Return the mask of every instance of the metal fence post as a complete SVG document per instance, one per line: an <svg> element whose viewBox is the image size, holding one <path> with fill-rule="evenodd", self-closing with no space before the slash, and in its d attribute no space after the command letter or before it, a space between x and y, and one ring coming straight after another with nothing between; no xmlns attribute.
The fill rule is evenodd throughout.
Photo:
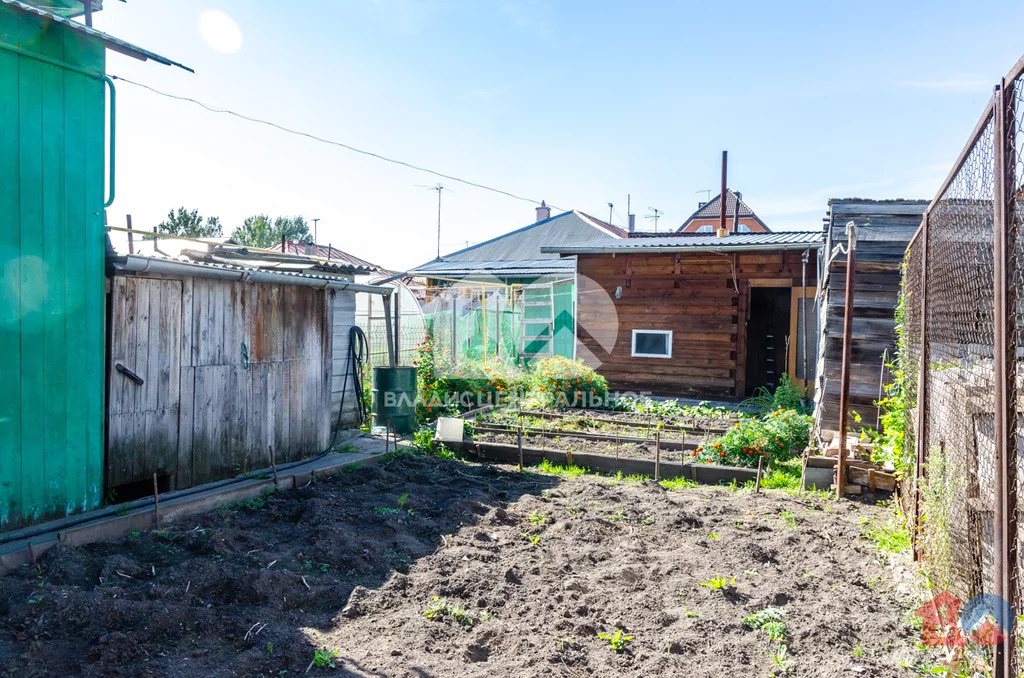
<svg viewBox="0 0 1024 678"><path fill-rule="evenodd" d="M916 436L916 452L915 475L913 486L913 519L911 530L913 549L913 560L920 560L922 554L920 544L921 516L920 507L922 487L924 480L924 465L928 457L927 430L926 422L928 405L927 372L928 365L927 350L927 327L928 305L927 282L930 208L923 214L922 229L920 235L922 252L921 256L919 302L921 311L920 326L920 342L918 354L919 366L917 395L918 405L918 416Z"/></svg>
<svg viewBox="0 0 1024 678"><path fill-rule="evenodd" d="M1012 572L1014 568L1011 506L1014 502L1011 497L1010 444L1014 419L1011 410L1014 406L1010 393L1011 372L1014 364L1011 341L1012 331L1010 325L1011 315L1006 293L1012 282L1009 273L1009 252L1007 244L1011 223L1007 209L1007 155L1010 150L1009 135L1007 130L1005 84L1005 78L995 89L994 122L993 266L995 406L994 418L995 436L995 457L997 477L994 535L995 571L995 592L1013 606ZM1013 649L1011 634L1007 634L1002 643L995 648L994 675L1011 677Z"/></svg>

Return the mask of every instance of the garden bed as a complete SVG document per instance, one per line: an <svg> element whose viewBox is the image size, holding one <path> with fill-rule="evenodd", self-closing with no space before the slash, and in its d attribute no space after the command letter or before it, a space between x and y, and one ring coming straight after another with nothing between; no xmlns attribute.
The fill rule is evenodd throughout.
<svg viewBox="0 0 1024 678"><path fill-rule="evenodd" d="M356 469L309 485L215 511L164 530L76 548L56 546L38 564L0 580L0 676L290 676L307 675L404 676L766 675L787 670L805 676L914 675L899 663L917 664L916 632L907 620L912 602L902 596L884 557L862 535L861 519L880 522L887 513L879 507L705 488L670 491L659 485L591 476L561 477L424 457L401 456L387 464ZM765 607L785 608L785 639L775 641L742 621ZM335 663L337 671L312 664L318 648L322 663ZM614 638L619 628L620 653L600 633Z"/></svg>

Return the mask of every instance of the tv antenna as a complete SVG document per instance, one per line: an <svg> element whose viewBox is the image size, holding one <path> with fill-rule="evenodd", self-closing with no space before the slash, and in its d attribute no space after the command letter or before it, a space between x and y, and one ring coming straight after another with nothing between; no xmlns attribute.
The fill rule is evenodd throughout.
<svg viewBox="0 0 1024 678"><path fill-rule="evenodd" d="M659 218L664 215L664 212L656 208L652 207L647 207L652 213L648 215L645 215L644 219L649 219L653 220L655 233L657 231L657 226Z"/></svg>
<svg viewBox="0 0 1024 678"><path fill-rule="evenodd" d="M434 186L427 186L419 185L417 186L428 190L437 191L438 195L437 229L437 253L436 260L440 262L441 234L441 195L443 191L447 190L452 193L451 189L446 189L440 182Z"/></svg>
<svg viewBox="0 0 1024 678"><path fill-rule="evenodd" d="M696 191L695 190L695 194L703 193L707 194L705 196L705 200L704 202L706 203L710 201L710 197L711 189L704 189Z"/></svg>
<svg viewBox="0 0 1024 678"><path fill-rule="evenodd" d="M313 242L316 243L317 241L317 229L318 223L320 219L318 218L313 218L309 220L313 222L314 235L313 233Z"/></svg>

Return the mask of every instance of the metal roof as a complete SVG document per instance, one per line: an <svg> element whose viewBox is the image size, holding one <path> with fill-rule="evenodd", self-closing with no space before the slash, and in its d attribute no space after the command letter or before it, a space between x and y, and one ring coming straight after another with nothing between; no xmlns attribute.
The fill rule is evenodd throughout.
<svg viewBox="0 0 1024 678"><path fill-rule="evenodd" d="M475 261L467 262L457 261L451 262L442 260L428 263L410 271L411 274L428 276L432 274L439 276L487 275L503 277L541 275L555 273L572 273L575 269L575 260L571 258L557 259L547 259L508 261Z"/></svg>
<svg viewBox="0 0 1024 678"><path fill-rule="evenodd" d="M611 241L625 237L626 231L578 211L570 210L467 248L442 256L443 262L462 261L496 262L529 261L544 259L557 259L557 255L549 255L541 250L545 246L559 246L605 239ZM437 262L430 262L416 269L422 268Z"/></svg>
<svg viewBox="0 0 1024 678"><path fill-rule="evenodd" d="M596 242L556 247L541 248L546 252L565 254L604 253L639 251L671 252L684 251L724 251L747 250L769 250L822 245L824 234L820 231L782 231L770 233L731 234L722 238L714 234L695 234L673 235L658 237L633 237L626 239L608 242Z"/></svg>
<svg viewBox="0 0 1024 678"><path fill-rule="evenodd" d="M738 195L737 193L727 188L726 193L726 220L735 218L738 202L740 218L752 218L767 229L768 227ZM696 220L717 219L721 216L721 193L709 201L699 206L697 210L687 218L677 231L681 230Z"/></svg>
<svg viewBox="0 0 1024 678"><path fill-rule="evenodd" d="M58 24L86 36L100 40L108 49L143 61L150 60L166 65L175 66L194 73L193 69L182 64L129 43L83 24L36 7L31 6L17 0L0 0L2 4L23 12Z"/></svg>
<svg viewBox="0 0 1024 678"><path fill-rule="evenodd" d="M25 4L42 9L46 11L64 17L71 18L85 14L85 0L23 0ZM102 0L92 0L92 4L91 11L95 13L103 9L103 5Z"/></svg>
<svg viewBox="0 0 1024 678"><path fill-rule="evenodd" d="M846 242L846 224L851 220L857 225L857 242L888 242L905 244L909 242L922 220L924 212L930 204L930 200L874 200L854 198L850 199L830 199L825 219L825 228L831 230L831 241L836 242Z"/></svg>
<svg viewBox="0 0 1024 678"><path fill-rule="evenodd" d="M306 242L292 241L285 241L285 251L289 254L313 256L330 260L339 264L348 265L358 272L382 273L386 272L384 268L336 248L331 245L322 245L311 243L311 251L306 252ZM280 242L265 249L281 252L283 247Z"/></svg>

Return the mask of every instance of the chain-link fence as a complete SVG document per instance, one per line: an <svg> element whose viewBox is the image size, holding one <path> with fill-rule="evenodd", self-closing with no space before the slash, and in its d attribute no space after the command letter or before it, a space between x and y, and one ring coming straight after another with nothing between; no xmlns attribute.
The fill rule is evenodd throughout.
<svg viewBox="0 0 1024 678"><path fill-rule="evenodd" d="M1024 532L1018 530L1017 498L1024 490L1024 422L1024 311L1020 301L1024 293L1024 59L998 87L952 172L925 214L922 225L907 250L904 280L904 349L901 361L906 372L917 377L907 389L905 446L916 455L916 475L906 480L906 501L913 512L915 556L921 559L938 585L965 601L985 592L1002 596L1015 611L1024 599ZM992 652L996 676L1019 676L1024 668L1024 653L1017 629ZM997 619L1006 628L1014 620Z"/></svg>

